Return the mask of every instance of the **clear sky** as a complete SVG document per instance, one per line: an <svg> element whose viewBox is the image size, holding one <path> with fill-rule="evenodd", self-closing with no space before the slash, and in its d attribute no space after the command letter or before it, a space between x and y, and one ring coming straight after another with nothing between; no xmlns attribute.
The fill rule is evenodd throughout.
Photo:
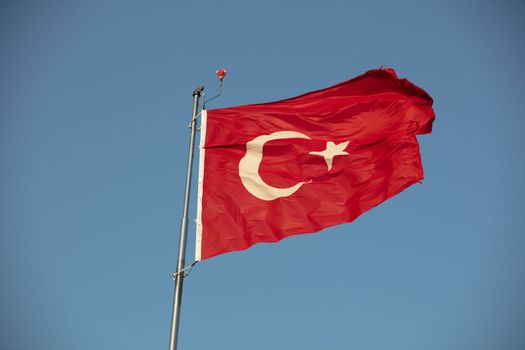
<svg viewBox="0 0 525 350"><path fill-rule="evenodd" d="M208 108L272 101L323 88L381 66L392 67L432 95L437 116L433 133L419 137L426 179L354 221L313 234L293 237L276 244L261 244L245 251L222 255L197 265L185 283L179 349L271 349L396 350L493 349L520 350L525 348L525 137L525 6L520 1L118 1L13 1L0 2L0 349L31 349L167 349L173 288L171 273L175 270L193 88L204 83L209 97L218 90L214 72L219 67L229 68L223 96ZM189 227L188 261L192 261L194 225Z"/></svg>

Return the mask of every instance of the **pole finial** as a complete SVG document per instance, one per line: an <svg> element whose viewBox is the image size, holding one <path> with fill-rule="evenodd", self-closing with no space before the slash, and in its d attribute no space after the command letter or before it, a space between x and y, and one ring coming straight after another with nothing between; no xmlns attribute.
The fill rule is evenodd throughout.
<svg viewBox="0 0 525 350"><path fill-rule="evenodd" d="M192 96L193 95L194 96L196 96L196 95L200 97L202 92L204 91L204 87L205 86L201 85L194 89Z"/></svg>

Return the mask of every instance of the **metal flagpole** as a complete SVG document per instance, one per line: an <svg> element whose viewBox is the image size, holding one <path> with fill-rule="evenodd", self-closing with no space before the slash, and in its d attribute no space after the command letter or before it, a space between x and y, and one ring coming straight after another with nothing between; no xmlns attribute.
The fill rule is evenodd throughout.
<svg viewBox="0 0 525 350"><path fill-rule="evenodd" d="M193 92L193 108L192 117L190 125L191 130L188 157L186 182L183 211L181 222L178 259L176 272L174 276L175 281L172 320L170 338L170 343L169 350L177 350L177 344L179 324L184 275L184 271L186 247L186 243L188 220L188 213L189 199L191 187L191 181L193 160L195 140L197 112L199 101L201 94L204 89L204 86L198 86Z"/></svg>

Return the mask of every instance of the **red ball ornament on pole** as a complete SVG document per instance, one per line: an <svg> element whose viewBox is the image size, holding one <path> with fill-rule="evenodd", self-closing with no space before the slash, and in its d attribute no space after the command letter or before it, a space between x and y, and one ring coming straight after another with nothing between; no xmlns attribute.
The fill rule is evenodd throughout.
<svg viewBox="0 0 525 350"><path fill-rule="evenodd" d="M217 71L216 69L216 74L219 80L219 81L223 82L222 81L226 75L227 74L227 70L225 69L218 69Z"/></svg>

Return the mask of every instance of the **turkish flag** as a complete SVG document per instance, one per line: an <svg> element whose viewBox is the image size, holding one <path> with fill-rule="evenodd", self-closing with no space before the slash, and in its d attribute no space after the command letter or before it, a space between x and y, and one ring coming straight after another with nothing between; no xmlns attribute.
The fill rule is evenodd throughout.
<svg viewBox="0 0 525 350"><path fill-rule="evenodd" d="M370 70L360 76L331 87L281 101L202 111L198 192L196 260L206 259L223 253L245 249L259 242L275 242L292 235L315 232L327 227L352 221L361 214L424 178L416 134L431 133L434 116L431 97L423 90L405 79L399 79L393 69Z"/></svg>

